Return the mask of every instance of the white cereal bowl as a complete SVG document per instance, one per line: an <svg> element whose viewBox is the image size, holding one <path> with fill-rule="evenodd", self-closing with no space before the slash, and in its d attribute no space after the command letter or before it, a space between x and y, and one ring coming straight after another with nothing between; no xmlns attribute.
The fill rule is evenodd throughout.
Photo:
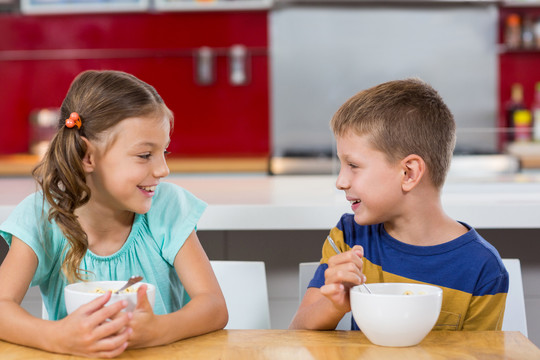
<svg viewBox="0 0 540 360"><path fill-rule="evenodd" d="M367 285L372 293L368 293L363 286L355 286L350 291L350 299L353 317L360 329L372 343L383 346L400 347L413 346L421 342L426 335L431 331L439 316L442 303L442 289L432 285L405 283L373 283Z"/></svg>
<svg viewBox="0 0 540 360"><path fill-rule="evenodd" d="M105 291L110 290L114 291L121 288L127 281L91 281L89 282L80 282L67 285L64 289L65 302L67 313L70 314L81 306L105 294L96 292L97 289L101 289ZM112 294L110 299L106 305L109 305L118 301L125 300L129 303L125 311L132 311L135 309L137 302L137 291L133 292L116 294ZM139 286L143 284L147 285L147 297L153 309L155 301L155 286L148 283L137 283L128 289L138 289Z"/></svg>

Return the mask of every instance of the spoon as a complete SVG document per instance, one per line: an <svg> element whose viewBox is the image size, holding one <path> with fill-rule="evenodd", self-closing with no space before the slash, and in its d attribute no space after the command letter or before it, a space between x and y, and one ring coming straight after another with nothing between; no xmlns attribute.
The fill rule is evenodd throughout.
<svg viewBox="0 0 540 360"><path fill-rule="evenodd" d="M126 284L119 289L114 292L114 294L118 294L122 291L130 287L136 283L142 280L144 278L141 276L132 276L127 282Z"/></svg>
<svg viewBox="0 0 540 360"><path fill-rule="evenodd" d="M341 252L337 246L336 245L333 239L329 236L327 238L330 244L334 250L337 254L341 254ZM370 290L364 282L363 284L362 284L364 287L371 295L371 291Z"/></svg>

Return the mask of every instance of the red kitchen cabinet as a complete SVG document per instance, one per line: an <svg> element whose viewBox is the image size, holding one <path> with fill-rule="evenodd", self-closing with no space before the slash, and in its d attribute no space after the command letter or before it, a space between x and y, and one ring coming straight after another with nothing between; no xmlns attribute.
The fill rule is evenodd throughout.
<svg viewBox="0 0 540 360"><path fill-rule="evenodd" d="M530 109L534 96L535 83L540 81L540 47L535 45L529 48L525 48L522 44L515 48L510 48L505 44L507 39L505 33L507 19L512 14L517 14L521 20L519 32L521 33L522 20L526 17L530 18L534 21L540 21L540 6L516 2L509 2L500 6L499 11L499 42L500 46L499 61L499 129L510 129L512 126L506 117L505 111L505 107L511 96L511 89L513 84L518 83L523 86L524 103L526 107ZM502 130L499 135L499 150L504 151L506 147L506 133Z"/></svg>
<svg viewBox="0 0 540 360"><path fill-rule="evenodd" d="M175 114L175 125L170 150L175 156L228 157L253 157L268 156L270 152L269 125L269 97L267 11L247 11L242 12L95 14L28 16L5 14L0 16L0 106L2 113L0 120L0 154L26 153L29 147L29 115L33 110L59 106L73 78L80 72L87 69L113 69L129 72L154 86ZM241 45L247 52L248 81L240 86L231 83L229 73L231 59L229 54L234 45ZM202 86L196 79L197 60L195 55L202 46L214 52L214 82Z"/></svg>

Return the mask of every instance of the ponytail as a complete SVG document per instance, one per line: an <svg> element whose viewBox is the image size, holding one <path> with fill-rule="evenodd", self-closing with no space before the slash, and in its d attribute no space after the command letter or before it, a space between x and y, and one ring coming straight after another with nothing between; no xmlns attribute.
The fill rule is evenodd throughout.
<svg viewBox="0 0 540 360"><path fill-rule="evenodd" d="M87 203L90 197L90 190L85 181L85 173L82 161L85 155L87 147L77 128L72 129L62 126L52 140L48 150L43 159L37 166L32 173L42 189L46 200L51 205L48 215L48 220L57 224L69 243L64 250L65 256L62 265L62 271L70 283L78 280L83 280L84 274L80 268L80 264L88 248L88 238L74 213L76 209Z"/></svg>

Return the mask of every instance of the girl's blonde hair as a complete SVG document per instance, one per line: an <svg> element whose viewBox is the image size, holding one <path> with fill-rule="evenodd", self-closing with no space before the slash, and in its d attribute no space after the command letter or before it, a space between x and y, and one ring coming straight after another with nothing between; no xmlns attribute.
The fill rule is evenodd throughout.
<svg viewBox="0 0 540 360"><path fill-rule="evenodd" d="M360 92L349 99L340 107L331 120L331 128L336 136L342 136L349 132L359 135L367 135L374 148L384 153L390 163L396 163L412 153L422 157L426 164L429 176L434 186L441 189L449 169L456 140L455 129L456 125L452 114L439 94L428 84L419 79L411 78L409 79L392 81L381 84Z"/></svg>
<svg viewBox="0 0 540 360"><path fill-rule="evenodd" d="M118 71L90 71L81 72L73 81L61 106L57 132L41 162L35 168L32 173L42 189L45 199L50 205L47 221L56 223L68 241L65 250L65 257L62 264L62 270L69 282L85 279L85 271L79 268L88 248L88 238L75 214L75 210L89 201L91 193L86 183L86 176L82 162L87 150L83 137L91 141L99 141L106 131L125 119L133 117L169 118L172 130L173 115L154 88L132 75ZM81 129L65 127L65 119L69 118L72 112L77 112L82 120Z"/></svg>

